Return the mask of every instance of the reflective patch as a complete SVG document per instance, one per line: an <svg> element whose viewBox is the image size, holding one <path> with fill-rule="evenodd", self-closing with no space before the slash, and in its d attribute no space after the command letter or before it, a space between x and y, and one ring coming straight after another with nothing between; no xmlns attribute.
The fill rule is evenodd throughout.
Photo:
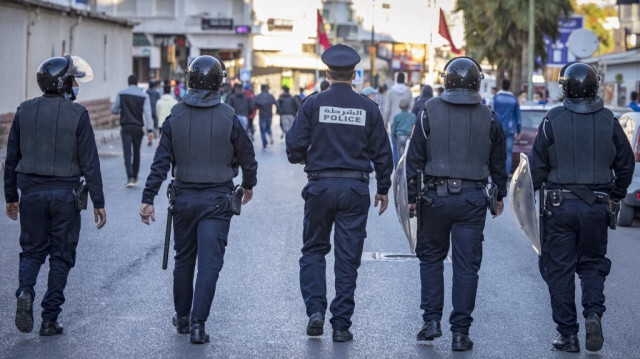
<svg viewBox="0 0 640 359"><path fill-rule="evenodd" d="M335 107L325 106L320 106L319 119L320 123L342 124L362 126L365 126L366 122L366 111L362 109L346 108Z"/></svg>

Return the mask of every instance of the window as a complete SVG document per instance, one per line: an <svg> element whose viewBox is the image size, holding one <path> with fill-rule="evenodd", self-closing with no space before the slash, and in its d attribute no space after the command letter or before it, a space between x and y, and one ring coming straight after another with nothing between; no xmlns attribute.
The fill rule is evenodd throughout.
<svg viewBox="0 0 640 359"><path fill-rule="evenodd" d="M175 15L175 0L156 0L155 9L155 14L156 16L167 17L174 17Z"/></svg>

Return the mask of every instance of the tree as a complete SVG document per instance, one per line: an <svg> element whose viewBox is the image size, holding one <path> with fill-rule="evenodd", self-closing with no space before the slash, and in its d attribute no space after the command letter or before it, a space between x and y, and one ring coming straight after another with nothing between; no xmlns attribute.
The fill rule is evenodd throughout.
<svg viewBox="0 0 640 359"><path fill-rule="evenodd" d="M528 47L528 8L529 0L458 0L456 10L464 10L465 28L465 34L468 54L478 60L486 59L497 66L498 72L496 79L498 84L504 73L512 80L512 90L516 92L522 88L522 82L527 79L523 70L526 51ZM558 35L558 18L570 16L572 8L570 0L537 0L535 6L535 43L534 47L535 55L546 61L546 51L543 39L543 32L555 39Z"/></svg>
<svg viewBox="0 0 640 359"><path fill-rule="evenodd" d="M600 41L600 45L598 51L593 55L599 55L612 52L614 48L613 36L612 31L604 28L603 24L607 17L617 17L617 13L614 7L612 6L601 7L593 3L588 3L577 6L575 0L572 0L572 4L576 14L585 16L585 28L594 32Z"/></svg>

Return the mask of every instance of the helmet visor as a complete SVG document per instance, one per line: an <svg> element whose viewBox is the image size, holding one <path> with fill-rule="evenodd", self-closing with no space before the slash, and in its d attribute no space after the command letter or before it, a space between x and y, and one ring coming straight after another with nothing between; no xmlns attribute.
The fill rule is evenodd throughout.
<svg viewBox="0 0 640 359"><path fill-rule="evenodd" d="M72 63L69 69L69 75L74 77L78 82L86 83L90 81L94 78L94 74L92 69L88 63L82 58L78 56L71 56Z"/></svg>

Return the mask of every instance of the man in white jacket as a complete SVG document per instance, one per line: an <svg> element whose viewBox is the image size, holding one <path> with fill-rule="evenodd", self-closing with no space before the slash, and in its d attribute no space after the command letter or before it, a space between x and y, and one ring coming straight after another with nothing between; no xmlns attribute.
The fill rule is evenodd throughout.
<svg viewBox="0 0 640 359"><path fill-rule="evenodd" d="M412 102L412 94L410 88L404 84L405 80L405 76L404 73L398 73L396 80L397 83L390 88L387 92L387 96L383 116L385 126L388 132L391 123L395 115L401 111L400 106L400 102L404 99L409 102L411 108ZM394 164L397 164L399 158L402 154L397 154L395 141L392 137L392 144Z"/></svg>
<svg viewBox="0 0 640 359"><path fill-rule="evenodd" d="M158 128L162 129L162 125L166 118L170 115L172 107L177 104L177 100L171 95L171 86L167 84L163 88L163 94L156 104L156 111L158 118Z"/></svg>

